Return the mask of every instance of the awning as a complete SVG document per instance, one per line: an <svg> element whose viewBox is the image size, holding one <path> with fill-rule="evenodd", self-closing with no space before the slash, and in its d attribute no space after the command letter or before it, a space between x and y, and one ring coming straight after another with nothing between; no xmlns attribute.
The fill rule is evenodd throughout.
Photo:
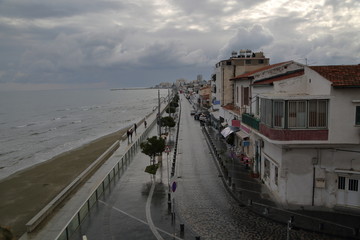
<svg viewBox="0 0 360 240"><path fill-rule="evenodd" d="M224 128L225 127L228 125L226 122L222 122L221 124Z"/></svg>
<svg viewBox="0 0 360 240"><path fill-rule="evenodd" d="M219 115L220 117L219 111L214 111L212 112L209 113L216 119L219 120Z"/></svg>
<svg viewBox="0 0 360 240"><path fill-rule="evenodd" d="M249 138L249 134L242 131L238 131L237 133L236 131L236 135L240 138L242 139Z"/></svg>
<svg viewBox="0 0 360 240"><path fill-rule="evenodd" d="M225 128L221 131L222 136L226 137L225 138L227 137L234 132L236 132L240 130L238 127L229 126Z"/></svg>

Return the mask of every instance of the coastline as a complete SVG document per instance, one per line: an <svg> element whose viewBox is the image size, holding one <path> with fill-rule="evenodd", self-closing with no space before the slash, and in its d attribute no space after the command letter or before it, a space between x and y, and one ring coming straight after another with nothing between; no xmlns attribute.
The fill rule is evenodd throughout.
<svg viewBox="0 0 360 240"><path fill-rule="evenodd" d="M0 183L1 202L0 209L0 225L10 228L17 239L26 231L25 224L35 215L65 187L70 183L84 170L112 145L116 141L126 139L126 132L128 128L127 127L94 140L82 146L58 155L48 160L17 172L1 180ZM143 119L136 124L140 125L144 119Z"/></svg>

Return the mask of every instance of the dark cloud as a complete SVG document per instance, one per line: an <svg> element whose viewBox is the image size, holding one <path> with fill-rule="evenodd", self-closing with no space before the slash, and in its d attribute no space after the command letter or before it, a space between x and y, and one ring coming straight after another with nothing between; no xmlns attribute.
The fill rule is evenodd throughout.
<svg viewBox="0 0 360 240"><path fill-rule="evenodd" d="M295 2L290 0L281 2L261 0L256 1L250 0L239 1L201 0L195 2L188 0L125 0L119 1L97 0L56 0L52 1L38 0L0 0L0 90L3 83L50 84L81 85L87 83L99 86L150 86L159 82L172 81L178 78L194 79L200 73L208 80L217 61L228 58L233 50L248 49L255 51L263 51L272 63L290 60L319 64L356 64L360 62L360 42L355 40L360 37L359 1L354 0L344 1L327 0L323 3L318 3L308 0Z"/></svg>
<svg viewBox="0 0 360 240"><path fill-rule="evenodd" d="M274 39L270 31L266 29L260 25L255 25L248 29L244 28L239 28L236 33L229 41L220 51L218 59L224 59L229 58L232 51L238 51L242 49L259 50L268 45L271 44Z"/></svg>
<svg viewBox="0 0 360 240"><path fill-rule="evenodd" d="M122 3L118 2L102 1L88 1L84 0L70 1L66 0L62 1L46 1L30 0L26 1L12 0L4 0L0 2L0 16L22 18L28 19L45 18L61 18L66 17L92 12L97 12L112 9L122 9L123 7Z"/></svg>

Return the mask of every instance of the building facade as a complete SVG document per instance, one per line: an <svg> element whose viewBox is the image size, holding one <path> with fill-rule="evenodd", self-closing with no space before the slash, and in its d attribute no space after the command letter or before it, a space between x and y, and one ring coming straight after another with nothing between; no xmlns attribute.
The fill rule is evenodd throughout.
<svg viewBox="0 0 360 240"><path fill-rule="evenodd" d="M262 52L253 52L250 50L241 50L238 52L232 52L231 58L218 62L215 66L215 72L212 79L212 97L213 95L212 102L215 109L219 108L219 116L222 122L229 123L234 117L232 113L228 111L228 108L232 109L238 107L234 105L234 86L234 82L230 80L237 76L260 68L269 65L269 58L266 58Z"/></svg>
<svg viewBox="0 0 360 240"><path fill-rule="evenodd" d="M259 174L261 178L278 202L289 207L314 206L332 208L336 206L355 208L360 208L359 180L360 176L360 65L340 66L318 66L310 67L292 61L272 65L233 78L239 88L250 87L249 98L250 104L244 108L241 119L241 130L237 134L238 139L236 147L242 150L246 157L251 159L251 167L254 172ZM243 91L239 91L239 99L244 98ZM244 141L248 147L244 149Z"/></svg>

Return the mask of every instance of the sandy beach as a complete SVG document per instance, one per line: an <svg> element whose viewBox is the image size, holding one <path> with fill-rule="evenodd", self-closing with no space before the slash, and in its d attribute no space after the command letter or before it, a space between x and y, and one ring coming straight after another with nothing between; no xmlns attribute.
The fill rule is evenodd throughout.
<svg viewBox="0 0 360 240"><path fill-rule="evenodd" d="M25 224L34 216L66 186L70 183L84 170L112 145L116 141L122 138L127 129L123 129L116 132L100 138L89 143L81 147L59 155L45 162L23 170L16 173L0 181L0 197L1 201L0 208L0 225L11 229L17 240L26 230Z"/></svg>

